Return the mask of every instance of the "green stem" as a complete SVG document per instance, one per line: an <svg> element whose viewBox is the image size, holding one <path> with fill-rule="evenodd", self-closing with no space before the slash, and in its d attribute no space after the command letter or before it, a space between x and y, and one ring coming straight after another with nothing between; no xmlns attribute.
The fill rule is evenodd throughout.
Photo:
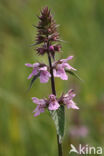
<svg viewBox="0 0 104 156"><path fill-rule="evenodd" d="M51 78L51 82L52 94L56 95L55 84L53 72L52 63L50 53L48 51L48 57L50 69ZM58 156L62 156L62 145L59 141L59 135L57 135L57 139L58 149Z"/></svg>

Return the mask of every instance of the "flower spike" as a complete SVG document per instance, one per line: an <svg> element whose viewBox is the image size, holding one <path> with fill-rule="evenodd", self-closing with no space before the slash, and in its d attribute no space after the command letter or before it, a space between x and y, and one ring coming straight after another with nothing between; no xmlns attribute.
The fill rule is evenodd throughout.
<svg viewBox="0 0 104 156"><path fill-rule="evenodd" d="M58 31L57 33L57 27L60 25L56 25L56 24L55 20L54 20L52 15L49 9L47 8L49 7L46 7L42 9L41 12L40 16L38 16L39 22L37 26L35 26L37 29L36 43L33 45L40 45L40 46L36 48L37 53L40 55L44 55L46 53L50 52L52 57L54 58L55 52L59 52L61 49L61 45L59 44L55 44L52 42L58 42L60 40L59 35ZM48 42L49 46L50 44L49 48L46 46Z"/></svg>

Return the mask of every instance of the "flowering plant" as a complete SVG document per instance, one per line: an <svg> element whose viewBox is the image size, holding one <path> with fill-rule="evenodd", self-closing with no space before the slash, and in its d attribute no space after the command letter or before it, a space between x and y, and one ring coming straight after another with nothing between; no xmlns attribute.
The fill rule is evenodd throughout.
<svg viewBox="0 0 104 156"><path fill-rule="evenodd" d="M46 6L41 12L41 16L38 16L39 20L38 26L36 26L38 33L37 32L36 42L34 45L38 46L36 48L37 54L42 55L47 54L49 63L49 65L48 65L44 63L39 63L39 62L32 64L28 63L24 64L28 67L32 68L32 73L28 76L28 80L32 78L31 82L31 86L32 85L35 79L39 77L40 79L40 83L47 83L49 79L51 79L51 83L52 93L47 97L49 98L39 99L36 97L32 97L33 103L37 105L34 111L33 110L34 114L35 117L39 115L45 111L45 109L48 109L55 123L57 132L57 136L58 148L59 156L62 156L62 138L64 134L64 120L65 112L64 107L66 106L69 110L70 108L75 109L79 109L79 107L74 103L73 99L75 96L74 90L70 89L66 94L62 94L59 98L56 94L55 83L54 78L57 77L63 80L68 80L68 76L67 73L71 74L76 76L73 70L77 70L67 63L67 62L73 58L73 56L69 56L69 57L65 59L61 59L57 61L55 59L55 55L56 53L60 53L61 49L61 43L60 45L61 40L57 31L58 24L57 26L50 11Z"/></svg>

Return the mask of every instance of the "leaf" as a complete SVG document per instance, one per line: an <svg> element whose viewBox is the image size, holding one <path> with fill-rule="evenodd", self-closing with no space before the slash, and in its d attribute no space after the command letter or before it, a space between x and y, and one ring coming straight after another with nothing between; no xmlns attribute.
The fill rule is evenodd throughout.
<svg viewBox="0 0 104 156"><path fill-rule="evenodd" d="M34 82L40 75L40 73L36 74L38 75L33 76L33 77L30 83L29 87L27 91L29 91L31 88Z"/></svg>
<svg viewBox="0 0 104 156"><path fill-rule="evenodd" d="M74 76L81 81L83 81L77 74L69 70L65 70L66 72Z"/></svg>
<svg viewBox="0 0 104 156"><path fill-rule="evenodd" d="M65 106L61 105L58 110L52 111L50 111L51 116L55 123L57 133L59 136L59 141L62 142L62 138L64 135L64 130L65 118L65 114L64 107Z"/></svg>
<svg viewBox="0 0 104 156"><path fill-rule="evenodd" d="M35 42L37 43L30 44L29 47L35 46L41 43Z"/></svg>

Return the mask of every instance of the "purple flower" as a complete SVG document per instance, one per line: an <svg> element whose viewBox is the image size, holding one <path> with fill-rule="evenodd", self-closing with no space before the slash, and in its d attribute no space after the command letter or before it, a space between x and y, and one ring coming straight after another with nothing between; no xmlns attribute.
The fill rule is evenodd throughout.
<svg viewBox="0 0 104 156"><path fill-rule="evenodd" d="M72 99L75 97L75 93L74 95L73 90L69 90L67 94L64 95L62 100L65 105L66 105L68 109L70 108L75 109L79 109L78 105L77 107L76 105Z"/></svg>
<svg viewBox="0 0 104 156"><path fill-rule="evenodd" d="M49 51L54 52L54 46L52 45L50 46L49 47Z"/></svg>
<svg viewBox="0 0 104 156"><path fill-rule="evenodd" d="M51 110L57 110L60 106L57 100L56 101L56 96L52 94L49 96L49 104L48 109Z"/></svg>
<svg viewBox="0 0 104 156"><path fill-rule="evenodd" d="M32 67L33 69L32 73L28 76L28 80L29 79L33 76L38 75L36 74L40 74L39 78L40 76L40 82L43 83L47 83L49 79L51 76L49 72L48 73L48 69L46 65L42 66L40 63L36 63L32 64L26 63L28 64L24 64L28 67Z"/></svg>
<svg viewBox="0 0 104 156"><path fill-rule="evenodd" d="M59 45L51 45L49 48L50 53L51 52L60 51L61 49L61 45L57 44Z"/></svg>
<svg viewBox="0 0 104 156"><path fill-rule="evenodd" d="M32 98L33 102L33 103L37 104L37 106L33 112L35 112L34 116L37 116L41 114L39 113L43 113L46 107L47 108L49 109L47 110L57 110L60 106L57 100L56 101L56 96L52 94L51 94L48 99L39 99L35 97Z"/></svg>
<svg viewBox="0 0 104 156"><path fill-rule="evenodd" d="M35 97L32 98L33 102L33 103L37 104L37 106L33 112L35 112L34 116L36 117L37 116L41 114L39 113L43 113L46 106L46 100L44 99L39 99Z"/></svg>
<svg viewBox="0 0 104 156"><path fill-rule="evenodd" d="M66 62L70 60L74 57L72 56L67 57L69 58L59 60L53 63L53 67L54 75L55 77L59 77L63 80L68 80L68 77L65 71L65 69L72 70L77 70L71 66Z"/></svg>
<svg viewBox="0 0 104 156"><path fill-rule="evenodd" d="M59 77L63 80L68 80L68 77L62 65L63 64L57 64L55 69L53 69L54 75L55 77Z"/></svg>
<svg viewBox="0 0 104 156"><path fill-rule="evenodd" d="M59 44L53 44L55 45L50 45L48 50L53 58L54 60L55 58L55 53L60 51L61 49L61 45Z"/></svg>

